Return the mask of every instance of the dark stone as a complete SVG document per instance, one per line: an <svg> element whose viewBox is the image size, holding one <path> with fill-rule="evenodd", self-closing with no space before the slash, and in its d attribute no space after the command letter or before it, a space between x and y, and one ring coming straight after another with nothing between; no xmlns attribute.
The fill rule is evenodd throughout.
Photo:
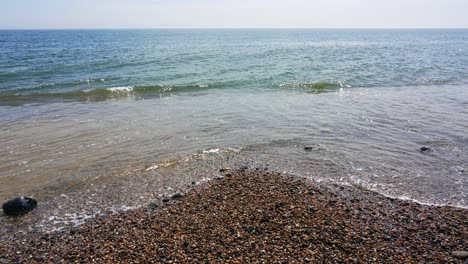
<svg viewBox="0 0 468 264"><path fill-rule="evenodd" d="M172 199L168 197L164 197L162 200L162 202L168 202Z"/></svg>
<svg viewBox="0 0 468 264"><path fill-rule="evenodd" d="M37 205L37 201L34 199L30 197L15 197L17 198L8 201L3 204L2 207L3 210L6 215L22 215L27 213L34 209Z"/></svg>
<svg viewBox="0 0 468 264"><path fill-rule="evenodd" d="M280 208L284 206L284 203L280 202L275 204L275 208L279 209Z"/></svg>
<svg viewBox="0 0 468 264"><path fill-rule="evenodd" d="M219 169L219 173L220 171L222 173L227 171L227 169L226 168L223 168Z"/></svg>
<svg viewBox="0 0 468 264"><path fill-rule="evenodd" d="M305 146L304 149L306 151L326 151L327 149L327 147L323 145L319 144L315 144L313 145Z"/></svg>
<svg viewBox="0 0 468 264"><path fill-rule="evenodd" d="M151 209L155 209L160 206L159 205L159 204L155 202L151 202L148 204L148 208Z"/></svg>
<svg viewBox="0 0 468 264"><path fill-rule="evenodd" d="M254 226L249 226L243 229L245 230L245 231L249 233L254 233L256 231L256 227ZM262 220L259 221L262 222Z"/></svg>
<svg viewBox="0 0 468 264"><path fill-rule="evenodd" d="M181 193L176 193L172 195L171 198L172 199L179 199L183 197L183 194Z"/></svg>
<svg viewBox="0 0 468 264"><path fill-rule="evenodd" d="M233 175L230 173L225 174L226 177L231 177Z"/></svg>
<svg viewBox="0 0 468 264"><path fill-rule="evenodd" d="M431 151L432 150L428 147L424 147L426 146L422 147L421 146L420 151L423 153L427 153Z"/></svg>
<svg viewBox="0 0 468 264"><path fill-rule="evenodd" d="M248 167L247 166L243 166L239 168L239 171L242 172L248 170Z"/></svg>

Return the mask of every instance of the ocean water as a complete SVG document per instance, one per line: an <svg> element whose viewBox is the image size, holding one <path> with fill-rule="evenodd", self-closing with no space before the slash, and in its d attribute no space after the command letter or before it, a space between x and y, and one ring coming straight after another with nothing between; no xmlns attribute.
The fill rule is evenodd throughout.
<svg viewBox="0 0 468 264"><path fill-rule="evenodd" d="M32 195L39 200L39 208L25 218L23 228L54 230L105 212L124 210L144 205L191 185L218 176L221 168L258 167L306 177L318 183L352 185L372 190L388 196L414 200L422 203L468 207L468 30L86 30L26 31L0 31L0 201L19 195ZM0 223L4 230L18 227L18 223L2 216ZM426 153L419 151L424 145L432 150ZM305 146L313 147L305 152Z"/></svg>

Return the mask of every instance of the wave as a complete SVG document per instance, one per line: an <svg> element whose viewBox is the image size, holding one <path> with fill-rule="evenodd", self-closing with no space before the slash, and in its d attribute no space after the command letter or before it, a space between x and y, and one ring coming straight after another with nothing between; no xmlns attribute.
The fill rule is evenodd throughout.
<svg viewBox="0 0 468 264"><path fill-rule="evenodd" d="M5 93L0 93L0 105L17 106L32 103L44 103L58 101L67 101L96 102L110 100L130 98L137 99L142 99L160 97L183 93L199 92L204 90L215 89L220 89L228 87L241 87L248 82L236 81L230 82L223 82L207 84L166 85L121 86L110 87L68 91L64 92L45 92L30 93L31 89L24 93L15 94ZM309 93L322 93L334 91L338 88L351 87L343 82L334 82L286 83L278 85L270 84L265 85L294 89L300 88ZM24 89L19 91L25 91Z"/></svg>
<svg viewBox="0 0 468 264"><path fill-rule="evenodd" d="M192 92L215 88L221 88L227 85L219 82L219 84L206 84L174 85L157 85L135 86L121 86L102 88L98 88L66 92L50 93L13 94L0 94L0 105L10 105L12 106L44 101L51 100L62 100L67 101L69 100L87 102L95 102L115 99L130 98L134 98L138 99L171 95L175 93Z"/></svg>
<svg viewBox="0 0 468 264"><path fill-rule="evenodd" d="M344 88L351 88L352 86L343 81L338 81L336 82L297 82L280 84L279 87L284 87L294 89L305 89L308 91L306 92L315 93L322 93L334 91L337 89Z"/></svg>
<svg viewBox="0 0 468 264"><path fill-rule="evenodd" d="M178 86L174 85L158 85L136 86L121 86L106 88L98 88L85 90L81 90L67 93L57 94L55 95L68 96L72 96L77 95L87 97L94 97L101 98L102 96L106 97L102 99L109 99L125 97L133 96L134 97L143 97L146 95L158 95L164 93L170 93L191 92L203 90L211 88L215 88L222 87L222 85L216 84L209 85L203 84L197 85L182 85Z"/></svg>

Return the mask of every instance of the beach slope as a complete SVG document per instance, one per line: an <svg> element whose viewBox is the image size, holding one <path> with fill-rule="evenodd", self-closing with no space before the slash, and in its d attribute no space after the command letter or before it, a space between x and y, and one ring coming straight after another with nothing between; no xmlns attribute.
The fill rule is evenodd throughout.
<svg viewBox="0 0 468 264"><path fill-rule="evenodd" d="M182 196L157 206L119 213L91 220L81 226L62 232L33 236L26 240L0 243L0 262L43 263L51 262L114 263L160 263L177 262L188 263L217 262L253 263L257 262L276 263L463 263L462 259L453 258L452 251L466 250L468 229L467 210L458 208L427 206L383 197L375 193L352 187L324 187L311 183L300 177L286 176L264 170L237 170L205 184L198 185Z"/></svg>

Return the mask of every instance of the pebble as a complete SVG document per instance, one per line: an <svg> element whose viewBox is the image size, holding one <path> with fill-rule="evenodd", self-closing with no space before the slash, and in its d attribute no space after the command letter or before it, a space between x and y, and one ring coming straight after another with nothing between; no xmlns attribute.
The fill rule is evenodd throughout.
<svg viewBox="0 0 468 264"><path fill-rule="evenodd" d="M151 202L148 204L148 208L153 209L157 209L155 208L159 207L159 204L156 202Z"/></svg>
<svg viewBox="0 0 468 264"><path fill-rule="evenodd" d="M305 146L304 149L306 151L313 151L314 149L314 147L312 146Z"/></svg>
<svg viewBox="0 0 468 264"><path fill-rule="evenodd" d="M304 149L306 151L326 151L327 149L327 147L323 145L319 144L317 144L313 145L305 146Z"/></svg>
<svg viewBox="0 0 468 264"><path fill-rule="evenodd" d="M310 183L298 177L287 177L275 172L245 169L241 171L232 171L232 176L198 185L184 194L184 198L176 203L164 203L154 210L142 208L88 220L85 224L67 231L30 236L25 240L0 241L0 263L208 263L302 263L307 259L314 263L456 263L455 254L446 248L464 248L468 229L466 222L466 209L447 207L435 207L388 199L364 190L347 188L336 192L331 189ZM425 218L421 228L417 220ZM312 190L315 195L303 195Z"/></svg>
<svg viewBox="0 0 468 264"><path fill-rule="evenodd" d="M174 194L171 196L171 199L175 200L173 199L179 199L183 197L184 195L182 193L178 192Z"/></svg>
<svg viewBox="0 0 468 264"><path fill-rule="evenodd" d="M22 197L17 197L6 202L2 205L3 212L7 215L14 216L23 215L29 212L34 209L37 205L37 201L34 199L30 197L24 196L20 196Z"/></svg>
<svg viewBox="0 0 468 264"><path fill-rule="evenodd" d="M423 146L425 147L421 147L420 150L422 153L427 153L431 151L431 148L427 147Z"/></svg>

